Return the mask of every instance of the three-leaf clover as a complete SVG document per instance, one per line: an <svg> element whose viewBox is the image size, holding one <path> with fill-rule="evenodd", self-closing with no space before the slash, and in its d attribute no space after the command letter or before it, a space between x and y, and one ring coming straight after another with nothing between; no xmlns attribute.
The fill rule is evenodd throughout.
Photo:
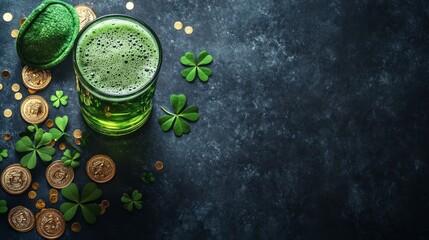
<svg viewBox="0 0 429 240"><path fill-rule="evenodd" d="M73 153L68 149L66 149L64 153L62 158L61 159L64 164L65 168L66 167L70 166L74 168L79 166L80 164L81 163L77 160L80 156L80 153L73 151Z"/></svg>
<svg viewBox="0 0 429 240"><path fill-rule="evenodd" d="M162 130L165 132L169 131L173 125L175 135L179 137L190 132L190 125L186 120L193 122L199 120L198 110L198 106L192 105L183 110L186 103L186 96L183 94L172 94L170 97L170 103L174 109L175 113L171 113L161 106L161 108L164 112L168 114L159 118L158 121L161 126Z"/></svg>
<svg viewBox="0 0 429 240"><path fill-rule="evenodd" d="M185 77L188 82L193 82L197 74L199 78L199 79L204 82L208 81L208 79L212 74L212 70L209 68L205 67L201 67L202 65L206 65L211 63L213 61L213 57L205 50L204 50L199 53L198 57L198 61L196 62L193 54L189 52L186 52L184 56L181 57L180 61L183 65L191 67L184 69L181 73L183 77Z"/></svg>
<svg viewBox="0 0 429 240"><path fill-rule="evenodd" d="M52 138L52 134L45 132L43 129L39 128L35 131L34 140L33 142L27 135L23 137L15 143L15 150L18 152L29 152L21 158L20 162L22 166L29 168L27 169L32 169L36 166L37 160L38 155L42 161L47 162L52 160L52 157L55 153L55 149L50 146L44 146L51 142Z"/></svg>
<svg viewBox="0 0 429 240"><path fill-rule="evenodd" d="M0 149L0 162L4 161L3 160L3 158L7 158L8 157L8 153L7 149L1 148Z"/></svg>
<svg viewBox="0 0 429 240"><path fill-rule="evenodd" d="M56 117L55 120L55 124L57 128L51 128L49 131L50 134L52 134L54 140L57 141L64 135L67 135L67 133L65 133L65 130L67 126L68 122L68 117L69 116L65 115L62 117Z"/></svg>
<svg viewBox="0 0 429 240"><path fill-rule="evenodd" d="M142 195L138 190L134 190L131 195L131 198L127 193L123 193L123 195L121 198L121 200L124 204L124 208L128 210L129 212L133 211L134 207L137 209L141 209L142 207L142 200L141 202Z"/></svg>
<svg viewBox="0 0 429 240"><path fill-rule="evenodd" d="M141 176L141 181L142 179L143 183L148 184L153 183L155 180L155 175L154 177L153 173L149 172L144 172Z"/></svg>
<svg viewBox="0 0 429 240"><path fill-rule="evenodd" d="M67 105L68 100L68 96L64 95L64 92L61 90L57 90L55 94L56 95L51 95L50 99L53 104L54 107L59 108L60 106L60 102L63 106Z"/></svg>
<svg viewBox="0 0 429 240"><path fill-rule="evenodd" d="M7 201L5 200L0 200L0 213L6 213L8 209L7 205Z"/></svg>
<svg viewBox="0 0 429 240"><path fill-rule="evenodd" d="M81 210L84 218L86 222L92 224L96 222L96 216L99 215L100 209L98 203L90 203L96 200L102 196L102 190L98 188L95 183L90 182L85 185L80 195L77 187L75 183L72 183L61 191L62 196L73 202L65 202L60 206L60 210L63 214L66 221L70 221L75 215L79 207Z"/></svg>

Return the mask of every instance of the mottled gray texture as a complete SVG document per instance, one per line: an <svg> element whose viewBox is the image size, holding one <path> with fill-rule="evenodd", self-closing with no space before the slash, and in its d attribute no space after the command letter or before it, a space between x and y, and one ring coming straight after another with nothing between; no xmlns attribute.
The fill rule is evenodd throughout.
<svg viewBox="0 0 429 240"><path fill-rule="evenodd" d="M106 138L94 133L93 146L83 154L84 160L97 153L108 154L117 162L118 172L113 182L100 185L112 207L91 226L83 223L82 233L72 234L68 228L65 238L119 239L122 235L133 239L429 239L429 173L428 168L429 116L429 58L429 5L426 1L382 0L315 0L311 1L275 0L135 1L135 10L125 10L125 1L91 1L96 14L126 13L146 21L158 34L164 49L164 62L157 86L153 116L138 133L122 138ZM10 149L11 157L0 165L1 170L9 163L19 161L12 148L18 133L25 125L17 116L19 107L10 90L12 82L18 82L21 66L14 49L14 40L8 35L21 17L27 15L37 2L5 0L0 2L1 12L11 11L15 17L12 23L0 22L0 69L9 68L13 74L9 81L0 80L6 88L0 92L0 110L11 107L15 115L13 123L0 116L0 134L9 131L13 133L14 140L0 145ZM170 93L186 93L189 103L199 105L201 120L191 125L192 133L178 139L171 133L162 133L156 119L162 115L159 105L167 106ZM51 109L50 118L67 113L70 118L70 131L75 128L88 129L78 114L72 63L70 59L53 69L54 83L41 94L48 98L57 89L62 89L71 97L67 108ZM186 51L197 52L205 48L214 56L213 75L207 84L196 81L190 85L181 77L179 59ZM144 210L130 214L121 208L120 197L122 192L140 188L144 198ZM144 169L151 169L157 159L165 162L165 170L156 173L156 183L144 188L139 178ZM1 239L36 239L36 231L20 235L9 228L4 215L0 215ZM21 203L33 209L34 203L24 196L10 196L0 190L0 198L8 198L10 207ZM42 185L39 195L46 199L47 193L43 163L32 174ZM172 28L176 19L194 27L194 33L190 36ZM76 171L76 182L80 187L89 180L81 168Z"/></svg>

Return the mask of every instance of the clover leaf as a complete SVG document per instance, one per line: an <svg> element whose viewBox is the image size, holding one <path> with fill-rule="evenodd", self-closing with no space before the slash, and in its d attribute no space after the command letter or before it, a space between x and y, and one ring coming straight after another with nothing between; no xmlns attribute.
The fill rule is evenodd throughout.
<svg viewBox="0 0 429 240"><path fill-rule="evenodd" d="M37 155L42 161L47 162L52 160L52 157L55 153L55 149L50 146L45 146L50 143L52 139L52 134L45 132L43 129L39 128L34 132L34 140L27 136L23 136L21 139L16 142L15 147L16 152L29 152L22 157L20 162L22 166L26 167L29 169L35 168L37 161Z"/></svg>
<svg viewBox="0 0 429 240"><path fill-rule="evenodd" d="M7 149L1 148L0 149L0 162L2 162L4 158L7 158L8 157L8 153Z"/></svg>
<svg viewBox="0 0 429 240"><path fill-rule="evenodd" d="M193 122L197 121L199 119L198 110L198 106L192 105L184 109L186 102L186 96L183 94L172 94L170 97L170 103L174 109L175 113L171 113L161 106L161 109L169 115L161 116L158 120L159 124L160 124L163 131L166 132L170 130L173 125L175 135L179 137L190 132L190 125L186 120Z"/></svg>
<svg viewBox="0 0 429 240"><path fill-rule="evenodd" d="M68 187L62 189L61 193L63 197L71 201L72 202L65 202L60 206L60 210L63 214L66 221L72 220L76 213L79 207L81 210L84 218L87 223L92 224L96 222L96 216L99 215L100 209L98 204L93 202L102 196L102 190L98 188L96 184L92 182L86 184L80 195L77 187L75 183L71 183Z"/></svg>
<svg viewBox="0 0 429 240"><path fill-rule="evenodd" d="M141 202L142 195L138 190L134 190L130 197L127 193L123 193L123 195L121 198L121 202L125 203L124 204L124 208L128 210L129 212L133 211L134 207L137 209L141 209L142 207L142 200Z"/></svg>
<svg viewBox="0 0 429 240"><path fill-rule="evenodd" d="M201 67L201 66L210 64L213 60L213 57L205 50L204 50L199 53L197 63L193 54L189 52L186 52L184 56L181 57L180 61L183 65L188 66L190 67L185 69L181 72L182 76L182 77L186 78L187 81L190 82L194 81L195 77L198 75L199 79L204 82L208 81L208 78L212 75L212 71L210 68L206 67Z"/></svg>
<svg viewBox="0 0 429 240"><path fill-rule="evenodd" d="M62 117L56 117L55 120L56 129L55 127L50 129L49 132L50 133L52 134L54 140L57 141L64 135L66 135L65 130L67 126L68 122L68 117L69 116L65 115Z"/></svg>
<svg viewBox="0 0 429 240"><path fill-rule="evenodd" d="M143 183L148 184L153 183L155 180L155 175L154 177L153 173L149 172L144 172L141 176L141 181L142 179Z"/></svg>
<svg viewBox="0 0 429 240"><path fill-rule="evenodd" d="M74 168L79 166L80 164L81 163L77 160L80 156L80 153L73 151L73 153L68 149L66 149L64 153L62 158L61 159L64 164L65 168L66 167L70 166Z"/></svg>
<svg viewBox="0 0 429 240"><path fill-rule="evenodd" d="M7 202L6 200L0 200L0 213L6 213L8 211Z"/></svg>
<svg viewBox="0 0 429 240"><path fill-rule="evenodd" d="M64 95L64 92L61 90L57 90L55 94L56 95L51 95L50 99L53 104L54 107L59 108L60 106L60 104L64 106L67 105L68 100L68 96Z"/></svg>

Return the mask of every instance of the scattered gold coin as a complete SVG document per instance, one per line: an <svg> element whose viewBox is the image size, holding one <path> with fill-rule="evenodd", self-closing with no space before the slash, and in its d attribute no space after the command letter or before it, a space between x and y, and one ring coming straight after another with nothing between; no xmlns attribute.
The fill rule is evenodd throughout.
<svg viewBox="0 0 429 240"><path fill-rule="evenodd" d="M4 115L7 119L8 118L12 116L12 110L10 109L5 109L4 111Z"/></svg>
<svg viewBox="0 0 429 240"><path fill-rule="evenodd" d="M30 171L26 168L23 167L18 163L14 164L12 164L5 168L2 173L1 176L1 185L4 190L9 193L15 195L20 194L26 191L30 185L32 180L32 177Z"/></svg>
<svg viewBox="0 0 429 240"><path fill-rule="evenodd" d="M43 199L39 199L37 200L35 205L37 209L42 209L46 207L46 204L44 200Z"/></svg>
<svg viewBox="0 0 429 240"><path fill-rule="evenodd" d="M57 161L52 162L47 168L45 173L46 179L50 186L54 187L59 189L67 187L73 180L74 178L74 172L72 167L68 167L64 166L64 164L61 160L57 160Z"/></svg>
<svg viewBox="0 0 429 240"><path fill-rule="evenodd" d="M4 79L8 79L10 76L10 72L7 70L3 70L1 73L2 78Z"/></svg>
<svg viewBox="0 0 429 240"><path fill-rule="evenodd" d="M32 190L33 191L29 191L27 195L28 195L28 198L33 199L35 199L37 197L37 193L36 192Z"/></svg>
<svg viewBox="0 0 429 240"><path fill-rule="evenodd" d="M80 223L76 222L73 222L71 226L71 230L76 233L80 232L81 231L81 227Z"/></svg>
<svg viewBox="0 0 429 240"><path fill-rule="evenodd" d="M81 144L81 139L75 139L74 141L76 145L80 146Z"/></svg>
<svg viewBox="0 0 429 240"><path fill-rule="evenodd" d="M37 191L40 187L40 184L37 182L33 182L32 185L32 189Z"/></svg>
<svg viewBox="0 0 429 240"><path fill-rule="evenodd" d="M101 205L105 207L106 208L108 208L110 206L110 202L107 200L102 200L101 203Z"/></svg>
<svg viewBox="0 0 429 240"><path fill-rule="evenodd" d="M64 233L66 224L62 213L57 210L52 208L48 208L40 213L39 217L36 220L36 229L39 235L47 239L57 239L61 237Z"/></svg>
<svg viewBox="0 0 429 240"><path fill-rule="evenodd" d="M66 145L64 143L60 143L59 146L60 151L61 150L65 150L66 149Z"/></svg>
<svg viewBox="0 0 429 240"><path fill-rule="evenodd" d="M58 195L50 195L49 197L49 201L52 203L54 203L54 204L58 202Z"/></svg>
<svg viewBox="0 0 429 240"><path fill-rule="evenodd" d="M49 190L49 194L50 196L53 195L58 195L59 193L57 189L53 188Z"/></svg>
<svg viewBox="0 0 429 240"><path fill-rule="evenodd" d="M0 90L4 89L3 88L3 86L0 82Z"/></svg>
<svg viewBox="0 0 429 240"><path fill-rule="evenodd" d="M183 27L183 23L180 21L176 21L174 24L174 28L177 30L181 30Z"/></svg>
<svg viewBox="0 0 429 240"><path fill-rule="evenodd" d="M38 92L37 91L33 89L28 89L28 91L30 94L34 94Z"/></svg>
<svg viewBox="0 0 429 240"><path fill-rule="evenodd" d="M15 207L9 211L8 217L8 221L9 223L12 228L19 232L27 232L33 229L35 225L35 218L33 214L28 208L21 206L17 206Z"/></svg>
<svg viewBox="0 0 429 240"><path fill-rule="evenodd" d="M19 26L20 28L23 24L27 19L28 18L24 17L20 19L19 22Z"/></svg>
<svg viewBox="0 0 429 240"><path fill-rule="evenodd" d="M77 139L83 138L82 137L82 131L79 129L77 129L73 131L73 137Z"/></svg>
<svg viewBox="0 0 429 240"><path fill-rule="evenodd" d="M20 92L16 92L14 95L15 99L17 100L21 100L23 96Z"/></svg>
<svg viewBox="0 0 429 240"><path fill-rule="evenodd" d="M54 126L54 121L51 119L47 119L45 123L46 127L51 128Z"/></svg>
<svg viewBox="0 0 429 240"><path fill-rule="evenodd" d="M50 70L46 70L34 69L25 65L22 70L21 74L22 82L28 89L33 89L31 90L39 91L44 89L48 86L52 79L52 76Z"/></svg>
<svg viewBox="0 0 429 240"><path fill-rule="evenodd" d="M12 21L13 17L13 15L11 13L7 12L8 13L4 13L3 16L3 20L7 22L8 22Z"/></svg>
<svg viewBox="0 0 429 240"><path fill-rule="evenodd" d="M126 5L126 9L129 10L133 10L134 8L134 3L132 2L127 2Z"/></svg>
<svg viewBox="0 0 429 240"><path fill-rule="evenodd" d="M14 28L11 32L12 39L13 38L17 38L18 34L19 34L19 30L15 29Z"/></svg>
<svg viewBox="0 0 429 240"><path fill-rule="evenodd" d="M103 183L107 182L113 178L115 174L116 170L116 168L115 164L111 158L105 155L96 155L87 161L86 167L86 171L89 178L95 182L99 183Z"/></svg>
<svg viewBox="0 0 429 240"><path fill-rule="evenodd" d="M186 34L190 35L191 34L193 33L193 28L190 26L186 26L184 30Z"/></svg>
<svg viewBox="0 0 429 240"><path fill-rule="evenodd" d="M9 141L11 139L11 135L9 133L5 133L3 136L3 138L5 141Z"/></svg>
<svg viewBox="0 0 429 240"><path fill-rule="evenodd" d="M11 87L12 91L14 92L18 92L20 89L20 85L16 83L14 83Z"/></svg>
<svg viewBox="0 0 429 240"><path fill-rule="evenodd" d="M74 7L77 13L79 18L80 24L79 30L80 30L87 25L96 18L96 14L95 13L89 6L82 4L81 4Z"/></svg>
<svg viewBox="0 0 429 240"><path fill-rule="evenodd" d="M159 170L163 169L164 165L162 161L156 161L154 167L155 165L155 169L157 170Z"/></svg>
<svg viewBox="0 0 429 240"><path fill-rule="evenodd" d="M22 101L20 109L21 116L25 122L32 124L37 124L41 123L47 119L49 112L49 107L47 102L46 99L41 96L37 95L33 95L27 97Z"/></svg>
<svg viewBox="0 0 429 240"><path fill-rule="evenodd" d="M102 204L99 204L100 214L101 215L103 215L105 213L106 209Z"/></svg>

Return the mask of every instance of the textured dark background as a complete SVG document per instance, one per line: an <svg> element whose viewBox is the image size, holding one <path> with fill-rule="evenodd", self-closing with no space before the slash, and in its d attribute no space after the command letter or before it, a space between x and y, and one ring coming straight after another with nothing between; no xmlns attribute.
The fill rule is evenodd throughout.
<svg viewBox="0 0 429 240"><path fill-rule="evenodd" d="M98 0L89 2L97 14L124 13L137 17L148 23L158 33L165 54L155 96L153 114L148 123L135 134L120 138L109 138L93 133L93 144L84 153L82 162L97 153L109 154L117 163L117 174L112 182L99 185L104 191L103 198L110 200L111 206L95 225L86 225L80 216L76 219L83 224L81 234L72 234L68 227L64 238L95 239L311 239L429 239L429 173L428 169L429 137L428 114L429 94L429 3L425 1L385 0L316 0L312 1L274 0L239 0L135 1L135 10L125 10L125 1ZM21 63L17 57L10 31L18 26L18 20L29 14L39 1L0 0L1 14L11 12L15 19L9 23L0 20L0 70L9 69L13 76L8 80L0 79L4 87L0 94L0 111L10 107L15 115L9 120L0 115L0 135L11 131L14 140L8 142L0 141L0 146L6 147L12 155L0 164L0 170L18 159L13 146L25 124L19 117L19 102L15 100L9 86L20 81ZM161 105L167 105L171 93L186 93L189 103L199 105L201 119L191 126L191 134L177 139L172 132L163 133L157 123ZM58 110L51 107L50 118L67 113L70 117L69 132L76 128L88 129L79 115L71 58L53 69L53 83L41 95L48 97L61 88L70 98L69 105ZM213 77L205 84L198 81L189 85L180 75L179 58L187 51L197 52L206 48L214 56ZM121 194L136 188L143 192L144 208L131 214L124 210L120 202ZM0 215L0 239L37 239L36 231L24 234L14 232L7 223L6 215ZM143 186L138 176L145 170L152 170L156 159L165 162L165 169L156 173L157 180L153 185ZM7 199L9 207L22 204L34 210L35 200L29 200L25 195L11 196L0 190L0 199ZM46 200L48 188L44 178L45 167L40 161L32 176L43 185L37 194ZM194 27L194 34L190 35L174 30L172 24L178 20ZM76 170L76 182L81 188L88 180L82 167ZM73 0L73 6L82 2ZM49 205L58 208L60 204Z"/></svg>

